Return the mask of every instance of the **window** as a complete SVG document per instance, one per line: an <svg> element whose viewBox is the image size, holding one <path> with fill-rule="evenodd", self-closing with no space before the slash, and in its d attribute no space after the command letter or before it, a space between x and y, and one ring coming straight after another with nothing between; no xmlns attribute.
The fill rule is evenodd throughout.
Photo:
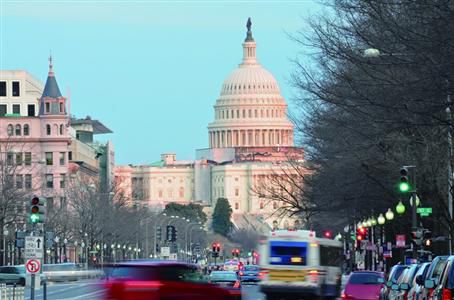
<svg viewBox="0 0 454 300"><path fill-rule="evenodd" d="M244 109L242 111L242 117L245 118L246 118L246 113Z"/></svg>
<svg viewBox="0 0 454 300"><path fill-rule="evenodd" d="M14 156L12 152L8 152L7 155L7 165L13 165L14 160Z"/></svg>
<svg viewBox="0 0 454 300"><path fill-rule="evenodd" d="M47 152L45 153L46 165L53 165L53 153L51 152Z"/></svg>
<svg viewBox="0 0 454 300"><path fill-rule="evenodd" d="M0 107L0 117L4 116L7 112L7 105L5 104L1 104Z"/></svg>
<svg viewBox="0 0 454 300"><path fill-rule="evenodd" d="M12 109L13 107L13 114L20 114L20 104L13 104Z"/></svg>
<svg viewBox="0 0 454 300"><path fill-rule="evenodd" d="M236 118L239 118L240 116L239 110L237 110L236 113Z"/></svg>
<svg viewBox="0 0 454 300"><path fill-rule="evenodd" d="M60 160L59 158L60 165L65 165L65 152L60 152Z"/></svg>
<svg viewBox="0 0 454 300"><path fill-rule="evenodd" d="M342 249L338 247L332 247L328 246L320 245L320 265L323 266L337 266L335 267L341 266L342 262Z"/></svg>
<svg viewBox="0 0 454 300"><path fill-rule="evenodd" d="M8 136L12 136L14 131L13 125L11 124L9 124L7 128L7 132Z"/></svg>
<svg viewBox="0 0 454 300"><path fill-rule="evenodd" d="M254 111L254 117L257 118L258 118L258 112L256 108Z"/></svg>
<svg viewBox="0 0 454 300"><path fill-rule="evenodd" d="M19 97L20 95L20 83L17 81L13 81L12 84L12 96L15 97Z"/></svg>
<svg viewBox="0 0 454 300"><path fill-rule="evenodd" d="M278 206L276 201L274 201L273 204L273 209L277 209L277 205Z"/></svg>
<svg viewBox="0 0 454 300"><path fill-rule="evenodd" d="M170 190L168 190L168 196L170 199L173 198L173 192L170 188Z"/></svg>
<svg viewBox="0 0 454 300"><path fill-rule="evenodd" d="M51 103L47 102L45 104L45 112L48 113L50 112L50 104Z"/></svg>
<svg viewBox="0 0 454 300"><path fill-rule="evenodd" d="M72 159L72 151L69 151L68 154L68 161L71 161Z"/></svg>
<svg viewBox="0 0 454 300"><path fill-rule="evenodd" d="M53 188L54 184L53 186L53 174L46 174L46 187L49 188Z"/></svg>
<svg viewBox="0 0 454 300"><path fill-rule="evenodd" d="M24 155L24 159L25 165L30 166L31 164L31 152L25 152Z"/></svg>
<svg viewBox="0 0 454 300"><path fill-rule="evenodd" d="M251 118L252 116L252 112L250 108L248 111L248 118Z"/></svg>
<svg viewBox="0 0 454 300"><path fill-rule="evenodd" d="M235 177L235 181L238 182L239 178L237 177Z"/></svg>
<svg viewBox="0 0 454 300"><path fill-rule="evenodd" d="M163 192L164 191L160 190L158 192L158 197L161 198L163 197Z"/></svg>
<svg viewBox="0 0 454 300"><path fill-rule="evenodd" d="M180 198L184 198L184 188L181 187L179 190L179 196Z"/></svg>
<svg viewBox="0 0 454 300"><path fill-rule="evenodd" d="M35 116L35 105L33 104L29 104L27 107L27 115L30 116Z"/></svg>
<svg viewBox="0 0 454 300"><path fill-rule="evenodd" d="M66 197L60 197L60 208L66 208Z"/></svg>
<svg viewBox="0 0 454 300"><path fill-rule="evenodd" d="M32 187L32 179L31 174L26 174L25 177L25 189L31 189Z"/></svg>
<svg viewBox="0 0 454 300"><path fill-rule="evenodd" d="M23 187L23 175L16 175L16 188L18 189L22 189Z"/></svg>
<svg viewBox="0 0 454 300"><path fill-rule="evenodd" d="M22 153L16 153L16 165L22 165L23 157Z"/></svg>
<svg viewBox="0 0 454 300"><path fill-rule="evenodd" d="M63 102L59 102L59 109L60 113L64 113L64 107Z"/></svg>
<svg viewBox="0 0 454 300"><path fill-rule="evenodd" d="M264 203L262 202L260 202L260 207L259 205L260 209L262 209L264 208Z"/></svg>
<svg viewBox="0 0 454 300"><path fill-rule="evenodd" d="M235 210L238 210L239 208L239 204L237 201L235 204Z"/></svg>
<svg viewBox="0 0 454 300"><path fill-rule="evenodd" d="M47 135L51 135L51 127L48 123L46 126L46 133Z"/></svg>
<svg viewBox="0 0 454 300"><path fill-rule="evenodd" d="M21 130L22 132L21 127L21 125L19 124L18 123L15 127L15 134L16 136L20 136L21 134Z"/></svg>
<svg viewBox="0 0 454 300"><path fill-rule="evenodd" d="M23 134L24 136L28 136L30 135L30 131L29 128L30 128L28 124L25 124L23 128Z"/></svg>
<svg viewBox="0 0 454 300"><path fill-rule="evenodd" d="M59 134L62 135L63 135L64 129L64 127L62 123L60 126Z"/></svg>
<svg viewBox="0 0 454 300"><path fill-rule="evenodd" d="M47 208L46 206L47 211L49 211L53 210L54 204L53 197L46 197L46 202Z"/></svg>
<svg viewBox="0 0 454 300"><path fill-rule="evenodd" d="M239 190L237 187L235 190L235 196L239 196Z"/></svg>
<svg viewBox="0 0 454 300"><path fill-rule="evenodd" d="M0 81L0 96L5 97L7 95L6 90L7 92L6 85L6 81Z"/></svg>
<svg viewBox="0 0 454 300"><path fill-rule="evenodd" d="M66 175L64 174L60 174L60 188L65 188Z"/></svg>

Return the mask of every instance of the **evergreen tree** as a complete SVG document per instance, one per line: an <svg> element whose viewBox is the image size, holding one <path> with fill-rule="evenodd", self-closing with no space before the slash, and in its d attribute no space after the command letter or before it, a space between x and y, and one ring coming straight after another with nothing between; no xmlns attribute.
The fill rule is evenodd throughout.
<svg viewBox="0 0 454 300"><path fill-rule="evenodd" d="M233 226L232 222L229 220L231 219L232 209L227 199L225 198L218 198L214 209L213 216L213 224L212 222L213 231L226 237L230 232Z"/></svg>

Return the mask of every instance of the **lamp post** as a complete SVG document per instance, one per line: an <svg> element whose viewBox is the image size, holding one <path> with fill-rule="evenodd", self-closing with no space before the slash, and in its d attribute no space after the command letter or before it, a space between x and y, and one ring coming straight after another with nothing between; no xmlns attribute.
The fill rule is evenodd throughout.
<svg viewBox="0 0 454 300"><path fill-rule="evenodd" d="M55 263L59 263L59 258L58 260L59 252L58 254L59 246L59 237L57 236L56 235L54 239L55 245Z"/></svg>
<svg viewBox="0 0 454 300"><path fill-rule="evenodd" d="M65 238L63 242L64 246L64 261L66 264L67 260L67 246L68 240Z"/></svg>

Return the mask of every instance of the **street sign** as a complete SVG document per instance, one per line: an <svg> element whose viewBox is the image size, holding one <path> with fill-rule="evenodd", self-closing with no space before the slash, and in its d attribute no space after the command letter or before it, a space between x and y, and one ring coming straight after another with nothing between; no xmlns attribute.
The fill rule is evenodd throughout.
<svg viewBox="0 0 454 300"><path fill-rule="evenodd" d="M36 259L28 259L25 265L27 273L39 273L41 265L40 260Z"/></svg>
<svg viewBox="0 0 454 300"><path fill-rule="evenodd" d="M168 257L170 256L170 247L161 247L161 256Z"/></svg>
<svg viewBox="0 0 454 300"><path fill-rule="evenodd" d="M405 235L396 235L396 247L399 248L405 248L406 246L406 239Z"/></svg>
<svg viewBox="0 0 454 300"><path fill-rule="evenodd" d="M25 237L25 250L24 255L26 259L42 259L43 257L44 240L43 237L39 236L27 236L29 237Z"/></svg>
<svg viewBox="0 0 454 300"><path fill-rule="evenodd" d="M417 208L417 213L421 215L421 217L425 216L429 216L432 212L432 208L430 207L426 208Z"/></svg>

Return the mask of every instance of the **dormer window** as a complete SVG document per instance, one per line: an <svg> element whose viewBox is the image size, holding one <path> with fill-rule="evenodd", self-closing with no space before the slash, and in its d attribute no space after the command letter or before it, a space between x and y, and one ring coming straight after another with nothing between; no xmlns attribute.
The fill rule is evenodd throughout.
<svg viewBox="0 0 454 300"><path fill-rule="evenodd" d="M47 102L45 104L45 111L46 113L50 113L50 104L51 103Z"/></svg>
<svg viewBox="0 0 454 300"><path fill-rule="evenodd" d="M59 105L59 109L60 113L64 113L64 107L63 102L60 102Z"/></svg>

